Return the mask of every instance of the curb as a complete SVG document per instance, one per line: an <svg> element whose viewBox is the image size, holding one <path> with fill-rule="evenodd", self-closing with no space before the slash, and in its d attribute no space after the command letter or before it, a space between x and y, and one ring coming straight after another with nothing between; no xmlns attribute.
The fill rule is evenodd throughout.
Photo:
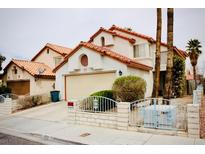
<svg viewBox="0 0 205 154"><path fill-rule="evenodd" d="M17 137L28 140L35 142L36 142L46 145L86 145L86 144L78 142L71 141L67 140L61 139L54 137L46 135L37 134L33 133L25 133L9 129L4 128L0 128L0 133L1 133Z"/></svg>

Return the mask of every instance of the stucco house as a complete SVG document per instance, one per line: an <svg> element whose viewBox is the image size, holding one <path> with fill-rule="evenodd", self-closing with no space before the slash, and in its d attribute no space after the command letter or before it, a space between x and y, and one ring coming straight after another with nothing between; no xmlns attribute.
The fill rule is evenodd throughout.
<svg viewBox="0 0 205 154"><path fill-rule="evenodd" d="M53 70L56 75L56 89L61 91L61 97L66 100L75 99L79 99L84 98L88 96L92 93L100 90L111 89L113 83L116 78L122 75L134 75L138 76L142 78L146 81L147 85L146 90L146 97L150 97L152 93L153 81L153 76L155 60L155 49L156 51L155 41L152 37L146 36L142 34L137 33L129 29L117 27L118 26L113 25L110 29L101 28L95 33L90 38L88 42L82 42L68 54L63 62L62 62ZM167 53L167 46L165 43L161 43L161 81L161 89L163 86L165 77ZM183 51L174 46L174 53L185 59L187 54Z"/></svg>
<svg viewBox="0 0 205 154"><path fill-rule="evenodd" d="M20 60L12 59L9 63L4 69L3 78L3 84L8 86L12 91L12 93L19 95L33 95L38 94L47 93L54 89L55 87L55 73L52 72L55 67L63 61L65 56L70 53L71 49L64 47L48 43L30 60L32 61L24 60Z"/></svg>

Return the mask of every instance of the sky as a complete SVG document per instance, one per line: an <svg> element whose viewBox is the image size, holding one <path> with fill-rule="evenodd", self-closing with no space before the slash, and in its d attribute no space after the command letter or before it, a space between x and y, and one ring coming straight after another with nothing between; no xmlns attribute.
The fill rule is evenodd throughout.
<svg viewBox="0 0 205 154"><path fill-rule="evenodd" d="M87 41L91 35L95 33L100 27L109 28L114 24L121 27L131 27L134 31L156 38L156 8L148 9L137 8L135 9L95 9L0 9L0 53L8 59L3 64L4 67L12 58L29 60L47 43L52 43L68 47L73 49L81 41ZM196 38L201 42L204 47L202 50L203 54L199 57L198 68L201 74L205 72L205 51L203 50L205 47L205 9L174 9L174 45L181 49L185 50L188 40ZM166 14L166 9L162 9L163 13L162 18L163 22L162 29L162 40L166 43L166 25L167 21ZM190 67L189 60L187 60L187 66Z"/></svg>

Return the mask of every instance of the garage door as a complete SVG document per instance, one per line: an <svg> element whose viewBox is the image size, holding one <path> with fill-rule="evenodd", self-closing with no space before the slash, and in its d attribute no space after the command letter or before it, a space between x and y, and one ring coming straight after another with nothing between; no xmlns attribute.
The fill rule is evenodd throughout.
<svg viewBox="0 0 205 154"><path fill-rule="evenodd" d="M111 89L113 83L116 78L116 76L115 72L109 72L111 73L107 73L89 74L85 74L69 76L66 76L66 81L65 79L66 85L65 89L66 88L65 92L67 100L74 99L80 99L88 97L92 93L100 90Z"/></svg>
<svg viewBox="0 0 205 154"><path fill-rule="evenodd" d="M6 85L10 88L11 88L13 94L22 95L28 94L30 91L30 81L10 81L6 83L8 84Z"/></svg>

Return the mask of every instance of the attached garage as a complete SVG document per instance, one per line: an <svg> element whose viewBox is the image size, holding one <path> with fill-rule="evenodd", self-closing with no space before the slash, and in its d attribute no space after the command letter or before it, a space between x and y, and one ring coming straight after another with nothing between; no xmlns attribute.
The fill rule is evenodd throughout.
<svg viewBox="0 0 205 154"><path fill-rule="evenodd" d="M75 99L80 99L88 97L88 96L94 92L102 90L111 89L114 82L116 78L116 74L115 71L112 71L108 72L103 72L93 73L81 74L77 74L69 75L65 76L65 96L66 100Z"/></svg>
<svg viewBox="0 0 205 154"><path fill-rule="evenodd" d="M7 81L7 85L10 89L11 88L12 93L18 95L25 95L29 93L30 93L30 81Z"/></svg>

